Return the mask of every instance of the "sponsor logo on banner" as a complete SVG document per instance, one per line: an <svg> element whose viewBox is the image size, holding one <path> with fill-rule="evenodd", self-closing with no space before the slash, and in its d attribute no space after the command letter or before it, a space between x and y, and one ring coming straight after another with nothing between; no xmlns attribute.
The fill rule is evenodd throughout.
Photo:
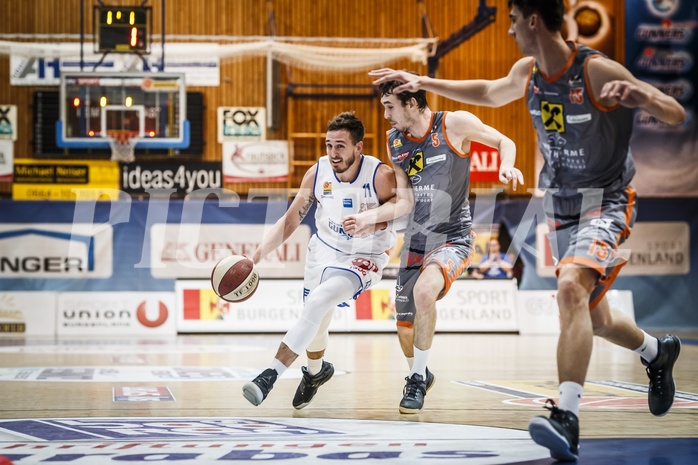
<svg viewBox="0 0 698 465"><path fill-rule="evenodd" d="M12 182L13 177L14 155L14 142L7 140L0 140L0 182Z"/></svg>
<svg viewBox="0 0 698 465"><path fill-rule="evenodd" d="M288 141L231 142L227 140L223 145L223 167L224 181L228 183L243 182L286 182L288 175Z"/></svg>
<svg viewBox="0 0 698 465"><path fill-rule="evenodd" d="M232 304L222 300L212 291L210 280L177 280L175 286L179 312L178 312L177 330L181 332L286 332L290 326L297 321L303 308L303 293L302 281L298 280L273 279L267 280L261 279L257 292L253 297L245 301ZM342 310L333 313L330 331L346 330L347 311Z"/></svg>
<svg viewBox="0 0 698 465"><path fill-rule="evenodd" d="M151 227L151 264L150 271L154 278L210 278L211 271L218 261L230 255L240 255L251 256L257 247L267 228L264 224L189 224L157 223ZM303 223L283 244L272 252L256 266L261 278L273 277L302 278L311 228Z"/></svg>
<svg viewBox="0 0 698 465"><path fill-rule="evenodd" d="M218 142L223 143L227 141L264 141L266 138L266 111L264 107L219 107L217 112L218 130Z"/></svg>
<svg viewBox="0 0 698 465"><path fill-rule="evenodd" d="M96 225L90 224L63 224L59 223L45 224L40 223L18 224L0 224L0 247L3 251L0 261L0 278L109 278L112 274L113 229L111 225L105 224Z"/></svg>
<svg viewBox="0 0 698 465"><path fill-rule="evenodd" d="M158 366L150 364L144 366L71 366L49 367L22 367L0 368L0 381L7 381L20 382L24 381L37 382L149 382L178 381L224 381L245 379L250 381L259 373L257 368L202 367L172 366ZM298 374L289 374L290 378L302 376Z"/></svg>
<svg viewBox="0 0 698 465"><path fill-rule="evenodd" d="M110 334L175 334L175 324L173 314L174 304L173 295L169 293L127 292L69 292L58 294L58 313L57 330L59 335L66 334L91 334L108 332Z"/></svg>
<svg viewBox="0 0 698 465"><path fill-rule="evenodd" d="M476 182L499 182L500 155L497 149L475 142L471 142L470 148L471 170L471 181Z"/></svg>
<svg viewBox="0 0 698 465"><path fill-rule="evenodd" d="M621 272L623 276L637 276L682 275L690 273L690 228L687 222L637 222L632 229L630 237L620 245L618 253L628 260ZM543 223L536 226L536 266L538 275L544 277L555 277L555 262L547 235L549 231L548 225Z"/></svg>
<svg viewBox="0 0 698 465"><path fill-rule="evenodd" d="M158 189L174 189L177 194L184 195L199 189L222 188L222 176L220 164L216 162L172 162L163 163L141 163L137 162L121 165L121 182L122 190L130 194L139 194Z"/></svg>
<svg viewBox="0 0 698 465"><path fill-rule="evenodd" d="M110 198L119 194L119 176L118 163L111 161L102 161L94 160L86 161L14 159L12 195L14 200L97 200L101 197Z"/></svg>
<svg viewBox="0 0 698 465"><path fill-rule="evenodd" d="M182 417L140 418L120 417L116 418L85 418L0 420L3 444L0 453L17 462L26 461L33 463L76 461L99 465L128 462L174 462L178 464L249 463L259 462L311 464L361 462L373 463L386 462L392 465L441 462L477 465L498 465L549 460L549 451L532 442L526 431L480 426L430 423L427 428L415 428L409 422L365 420L314 419L311 426L304 418L190 418Z"/></svg>
<svg viewBox="0 0 698 465"><path fill-rule="evenodd" d="M0 334L7 333L21 333L25 335L55 335L55 323L56 293L50 292L0 292Z"/></svg>
<svg viewBox="0 0 698 465"><path fill-rule="evenodd" d="M162 47L159 43L152 43L150 55L141 55L113 53L108 55L94 54L86 49L81 67L79 43L43 43L30 45L40 45L44 57L25 56L14 54L10 55L10 84L14 86L59 86L62 73L74 73L88 69L95 72L116 72L163 71L161 63ZM168 42L164 68L169 72L184 73L187 86L220 86L220 63L218 51L221 44L213 43L182 43Z"/></svg>
<svg viewBox="0 0 698 465"><path fill-rule="evenodd" d="M17 109L16 105L0 105L0 140L5 140L16 141L17 137Z"/></svg>

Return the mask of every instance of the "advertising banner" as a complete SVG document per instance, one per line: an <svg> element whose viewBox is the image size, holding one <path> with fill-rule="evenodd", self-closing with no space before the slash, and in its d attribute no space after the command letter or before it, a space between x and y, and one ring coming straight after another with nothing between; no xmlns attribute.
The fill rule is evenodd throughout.
<svg viewBox="0 0 698 465"><path fill-rule="evenodd" d="M58 294L57 313L57 335L88 335L93 336L97 334L120 335L175 335L174 298L173 293L121 292L67 292Z"/></svg>
<svg viewBox="0 0 698 465"><path fill-rule="evenodd" d="M169 190L168 195L175 194L179 196L183 196L196 190L203 189L222 188L222 176L220 162L187 161L147 162L136 161L131 163L124 163L120 165L122 190L130 194L156 193L157 190Z"/></svg>
<svg viewBox="0 0 698 465"><path fill-rule="evenodd" d="M289 150L287 141L262 141L258 142L223 142L223 165L224 181L228 183L251 182L286 182L289 174Z"/></svg>
<svg viewBox="0 0 698 465"><path fill-rule="evenodd" d="M678 127L666 125L642 110L637 110L631 147L638 171L633 183L639 195L665 197L698 196L698 125L696 121L698 70L698 10L694 0L626 0L625 28L626 34L626 66L638 78L656 86L665 93L677 99L686 110L687 118L685 123Z"/></svg>
<svg viewBox="0 0 698 465"><path fill-rule="evenodd" d="M0 292L0 336L15 335L27 336L54 335L56 319L56 302L57 294L53 292Z"/></svg>
<svg viewBox="0 0 698 465"><path fill-rule="evenodd" d="M218 107L217 112L218 142L223 143L227 141L264 141L266 138L266 109L263 107Z"/></svg>
<svg viewBox="0 0 698 465"><path fill-rule="evenodd" d="M41 47L44 51L45 57L10 55L10 84L14 86L59 86L61 73L68 73L85 71L104 72L134 72L138 71L153 72L165 71L185 74L186 86L212 86L216 87L220 85L220 63L218 52L221 44L213 43L180 43L168 42L164 68L161 62L162 48L161 43L152 43L150 55L110 53L105 56L93 53L91 44L83 48L84 58L81 68L79 43L42 43Z"/></svg>
<svg viewBox="0 0 698 465"><path fill-rule="evenodd" d="M261 280L256 294L244 302L232 303L224 301L215 294L209 280L177 280L176 287L178 307L177 328L179 332L285 332L299 319L302 308L302 280ZM446 332L452 331L483 332L514 332L518 330L516 299L516 282L511 280L488 280L484 281L458 280L453 283L449 294L437 303L438 316L436 330ZM396 332L395 307L394 299L396 280L385 279L360 295L358 299L340 304L334 311L330 331L343 332L359 331L374 332Z"/></svg>
<svg viewBox="0 0 698 465"><path fill-rule="evenodd" d="M13 177L14 155L14 146L12 141L6 140L0 140L0 182L11 182Z"/></svg>
<svg viewBox="0 0 698 465"><path fill-rule="evenodd" d="M72 160L50 160L18 159L14 161L12 194L13 200L97 200L103 196L119 192L119 172L118 163L110 161L86 160L82 161Z"/></svg>
<svg viewBox="0 0 698 465"><path fill-rule="evenodd" d="M17 141L17 105L0 105L0 140L4 140Z"/></svg>

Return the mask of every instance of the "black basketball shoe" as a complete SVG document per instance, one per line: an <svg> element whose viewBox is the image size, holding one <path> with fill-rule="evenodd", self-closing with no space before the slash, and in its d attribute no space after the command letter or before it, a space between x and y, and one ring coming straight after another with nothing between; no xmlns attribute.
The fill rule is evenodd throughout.
<svg viewBox="0 0 698 465"><path fill-rule="evenodd" d="M275 369L269 368L265 370L250 382L246 383L243 387L243 396L251 403L256 406L260 405L272 389L278 375Z"/></svg>
<svg viewBox="0 0 698 465"><path fill-rule="evenodd" d="M426 387L426 392L428 393L435 383L435 376L429 370L427 366L426 371L426 381L425 379Z"/></svg>
<svg viewBox="0 0 698 465"><path fill-rule="evenodd" d="M405 378L406 384L403 390L403 397L399 406L399 411L406 414L417 413L423 408L424 398L427 388L426 382L420 374L415 373L408 377Z"/></svg>
<svg viewBox="0 0 698 465"><path fill-rule="evenodd" d="M303 376L294 396L292 404L295 409L301 409L307 406L312 400L317 392L318 388L327 382L334 375L334 368L332 364L323 360L322 367L320 371L315 375L310 375L307 368L304 365L301 369Z"/></svg>
<svg viewBox="0 0 698 465"><path fill-rule="evenodd" d="M647 362L641 358L642 363L646 366L646 371L649 378L648 401L650 412L656 416L663 416L668 412L673 403L676 389L672 373L673 367L679 355L681 347L680 339L676 336L668 334L658 339L658 356L651 362Z"/></svg>
<svg viewBox="0 0 698 465"><path fill-rule="evenodd" d="M575 461L578 459L579 439L579 431L578 418L574 413L557 408L554 401L548 398L545 408L551 411L550 418L539 416L533 418L529 423L529 433L534 442L550 450L551 457L559 461Z"/></svg>

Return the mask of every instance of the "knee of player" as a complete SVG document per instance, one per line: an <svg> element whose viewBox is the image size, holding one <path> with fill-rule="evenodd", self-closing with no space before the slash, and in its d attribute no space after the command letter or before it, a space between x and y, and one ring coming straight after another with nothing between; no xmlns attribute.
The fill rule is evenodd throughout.
<svg viewBox="0 0 698 465"><path fill-rule="evenodd" d="M588 305L590 291L585 286L572 276L561 276L558 280L558 288L557 299L559 307L562 309L584 305Z"/></svg>

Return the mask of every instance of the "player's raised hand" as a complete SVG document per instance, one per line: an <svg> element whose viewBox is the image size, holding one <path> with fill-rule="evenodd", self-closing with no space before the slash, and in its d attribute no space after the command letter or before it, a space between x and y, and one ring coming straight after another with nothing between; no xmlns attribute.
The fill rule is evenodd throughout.
<svg viewBox="0 0 698 465"><path fill-rule="evenodd" d="M374 79L373 84L378 85L385 82L392 81L400 81L405 83L397 87L393 91L395 94L407 91L408 92L415 92L421 89L420 76L404 71L399 71L389 68L381 68L383 69L373 70L367 74Z"/></svg>

